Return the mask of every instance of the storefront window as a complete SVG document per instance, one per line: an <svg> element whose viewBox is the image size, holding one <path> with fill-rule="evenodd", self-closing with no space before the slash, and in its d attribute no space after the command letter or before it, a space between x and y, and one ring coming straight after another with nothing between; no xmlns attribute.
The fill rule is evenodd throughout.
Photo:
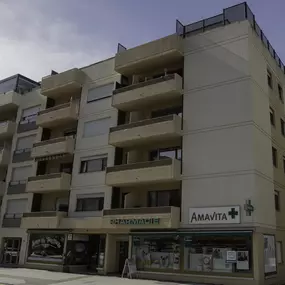
<svg viewBox="0 0 285 285"><path fill-rule="evenodd" d="M246 272L251 272L251 261L252 257L251 246L251 236L227 235L216 235L212 234L210 235L190 235L184 237L184 270L191 271L198 271L223 273Z"/></svg>
<svg viewBox="0 0 285 285"><path fill-rule="evenodd" d="M132 254L134 261L135 259L138 270L160 269L167 270L180 270L180 241L179 236L173 235L174 236L156 235L152 237L142 237L138 236L133 238L133 247Z"/></svg>
<svg viewBox="0 0 285 285"><path fill-rule="evenodd" d="M264 235L264 266L265 276L277 274L276 259L276 253L275 236L273 235Z"/></svg>
<svg viewBox="0 0 285 285"><path fill-rule="evenodd" d="M53 262L58 262L62 261L63 255L65 236L64 234L51 234L47 233L45 234L31 234L30 236L28 256L28 261L39 261L46 262L44 261Z"/></svg>

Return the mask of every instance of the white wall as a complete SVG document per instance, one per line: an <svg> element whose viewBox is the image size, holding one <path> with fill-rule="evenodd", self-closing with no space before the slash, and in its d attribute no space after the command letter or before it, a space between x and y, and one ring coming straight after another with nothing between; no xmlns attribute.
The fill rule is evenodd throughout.
<svg viewBox="0 0 285 285"><path fill-rule="evenodd" d="M110 127L117 125L117 110L111 107L112 96L107 98L88 103L87 100L88 90L94 88L97 86L108 84L115 84L115 81L119 81L120 77L114 70L114 58L113 58L100 62L82 69L82 70L86 75L86 80L82 90L79 117L75 152L74 157L73 172L70 199L70 204L69 209L70 215L77 215L74 212L76 208L76 196L79 194L90 194L95 193L102 194L102 197L105 197L104 202L104 208L110 208L111 202L112 188L105 185L105 171L86 173L79 173L80 169L80 162L82 158L87 158L96 155L107 154L108 158L107 164L111 167L114 163L114 148L108 144L108 138L109 130L106 130L105 134L87 138L83 138L84 122L110 117ZM86 213L86 215L90 215L93 213Z"/></svg>
<svg viewBox="0 0 285 285"><path fill-rule="evenodd" d="M182 221L183 227L189 227L188 207L206 207L239 205L241 209L241 226L266 226L275 227L275 213L273 196L271 142L266 132L270 131L268 108L269 104L266 94L261 94L253 78L258 78L266 81L266 76L261 76L259 68L263 68L266 74L266 64L260 64L258 69L259 75L254 75L253 60L250 45L249 34L251 29L246 21L232 24L197 35L185 39L184 93L183 158L182 205ZM247 199L251 199L255 209L252 216L246 216L243 208Z"/></svg>

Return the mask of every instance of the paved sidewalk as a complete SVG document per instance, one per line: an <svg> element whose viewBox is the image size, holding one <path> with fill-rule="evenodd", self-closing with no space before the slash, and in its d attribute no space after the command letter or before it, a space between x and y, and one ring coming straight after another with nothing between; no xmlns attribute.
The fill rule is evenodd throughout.
<svg viewBox="0 0 285 285"><path fill-rule="evenodd" d="M74 274L53 272L42 270L38 270L18 268L0 268L0 285L16 285L20 284L33 285L168 285L178 285L178 283L166 282L162 282L150 280L129 279L125 278L104 276L95 276ZM186 283L179 283L179 285L186 285ZM187 283L187 285L192 285L188 283Z"/></svg>

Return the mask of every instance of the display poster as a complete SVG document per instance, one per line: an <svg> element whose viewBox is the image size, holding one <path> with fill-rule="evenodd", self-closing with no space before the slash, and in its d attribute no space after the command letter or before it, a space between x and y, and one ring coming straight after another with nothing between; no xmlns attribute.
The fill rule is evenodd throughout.
<svg viewBox="0 0 285 285"><path fill-rule="evenodd" d="M265 275L268 275L273 274L277 272L276 261L276 253L275 236L273 235L263 235L264 239L264 267Z"/></svg>
<svg viewBox="0 0 285 285"><path fill-rule="evenodd" d="M232 263L236 263L237 259L237 252L235 251L227 251L227 256L226 254L227 258L226 256L226 262Z"/></svg>
<svg viewBox="0 0 285 285"><path fill-rule="evenodd" d="M249 270L249 252L247 251L238 251L237 254L237 261L236 266L237 270Z"/></svg>

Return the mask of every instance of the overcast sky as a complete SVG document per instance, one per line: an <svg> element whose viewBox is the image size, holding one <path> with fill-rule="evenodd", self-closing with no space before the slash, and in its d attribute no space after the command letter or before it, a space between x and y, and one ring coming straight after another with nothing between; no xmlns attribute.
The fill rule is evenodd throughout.
<svg viewBox="0 0 285 285"><path fill-rule="evenodd" d="M222 9L241 2L236 0L0 0L0 79L18 73L22 74L35 80L39 80L53 69L57 71L62 71L74 67L81 67L115 55L118 41L128 48L175 32L175 20L179 19L185 25L221 13ZM284 35L285 25L285 0L250 0L248 2L260 26L281 58L285 63L285 39Z"/></svg>

